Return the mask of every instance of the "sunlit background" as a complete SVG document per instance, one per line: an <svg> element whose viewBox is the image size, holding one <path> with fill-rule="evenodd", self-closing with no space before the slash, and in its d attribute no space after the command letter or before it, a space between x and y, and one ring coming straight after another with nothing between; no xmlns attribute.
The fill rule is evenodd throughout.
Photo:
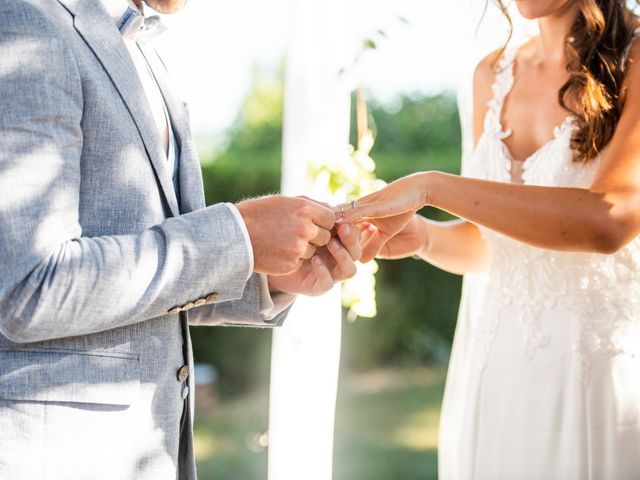
<svg viewBox="0 0 640 480"><path fill-rule="evenodd" d="M164 17L170 29L158 42L158 46L185 101L189 103L195 133L202 146L219 146L238 114L239 108L255 83L257 74L277 76L281 71L291 34L297 0L238 0L234 2L191 0L185 9L175 15ZM461 45L475 26L472 22L484 8L484 0L467 1L472 10L467 18L460 18L460 2L429 0L425 1L405 0L391 2L382 0L349 0L344 2L350 12L354 37L364 37L381 28L387 32L388 40L380 43L375 55L370 55L363 61L362 76L374 97L397 107L399 94L433 94L445 91L453 92L462 79L459 74L463 66L456 56ZM411 23L407 27L394 21L401 15Z"/></svg>
<svg viewBox="0 0 640 480"><path fill-rule="evenodd" d="M429 479L437 477L437 424L460 291L460 279L415 260L381 262L376 278L377 315L373 318L343 319L340 375L336 411L333 478L337 480ZM295 41L293 25L302 0L237 0L233 2L191 0L184 11L165 19L170 29L156 44L189 109L202 164L208 203L234 201L250 196L279 191L281 182L283 102L287 53ZM456 95L467 98L473 67L479 56L500 45L506 28L496 20L475 32L485 7L485 0L434 1L343 0L350 33L350 47L373 42L360 58L353 82L363 88L369 103L369 121L377 136L372 153L378 177L388 181L416 171L430 169L459 172L462 140ZM192 329L197 368L196 456L201 479L267 479L268 429L271 334L268 330L207 328ZM311 445L316 433L310 428L298 442ZM355 126L350 137L355 144Z"/></svg>

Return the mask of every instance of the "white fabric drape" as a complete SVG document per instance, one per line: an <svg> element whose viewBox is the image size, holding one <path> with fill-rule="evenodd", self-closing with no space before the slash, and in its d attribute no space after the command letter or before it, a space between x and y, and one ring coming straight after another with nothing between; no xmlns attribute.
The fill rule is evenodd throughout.
<svg viewBox="0 0 640 480"><path fill-rule="evenodd" d="M269 480L329 480L332 475L334 413L339 363L341 324L340 292L338 287L321 298L299 298L283 327L274 332L272 357L269 438ZM343 200L329 197L327 191L314 191L307 177L308 162L313 159L344 155L344 148L348 141L351 84L337 73L354 58L356 44L350 33L358 30L358 25L349 24L350 3L337 0L298 0L287 63L283 155L283 193L290 195L306 195L332 202ZM463 130L463 166L472 146L471 117L473 68L482 57L501 45L505 38L506 27L499 12L490 5L480 28L476 31L484 6L484 0L458 0L459 12L455 27L460 33L455 58L460 64L459 105ZM468 329L475 308L482 295L484 275L465 277L457 330ZM455 417L462 407L466 364L463 355L457 355L457 362L449 366L450 378L456 378L455 384L447 382L447 406L442 415ZM515 15L516 43L525 37L524 22ZM441 431L440 442L456 441ZM464 351L466 346L453 343L455 350Z"/></svg>
<svg viewBox="0 0 640 480"><path fill-rule="evenodd" d="M333 430L339 365L341 330L341 310L340 287L336 287L330 293L318 298L299 297L283 327L274 331L272 353L268 467L270 480L328 480L332 478ZM350 113L350 87L339 73L341 68L349 63L349 32L346 13L340 0L302 0L298 2L287 62L285 86L285 108L283 154L283 193L290 195L304 195L329 202L341 201L330 197L327 191L314 191L307 176L308 162L313 159L343 157L348 142Z"/></svg>

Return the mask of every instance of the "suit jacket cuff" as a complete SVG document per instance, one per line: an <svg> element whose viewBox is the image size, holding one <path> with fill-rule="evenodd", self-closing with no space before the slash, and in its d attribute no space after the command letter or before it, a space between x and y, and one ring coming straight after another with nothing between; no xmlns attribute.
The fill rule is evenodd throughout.
<svg viewBox="0 0 640 480"><path fill-rule="evenodd" d="M237 208L234 204L230 203L225 203L225 204L235 216L236 220L241 231L243 235L245 244L247 250L249 261L249 269L246 276L246 280L249 280L253 272L255 263L254 260L253 249L251 241L246 225L242 216Z"/></svg>

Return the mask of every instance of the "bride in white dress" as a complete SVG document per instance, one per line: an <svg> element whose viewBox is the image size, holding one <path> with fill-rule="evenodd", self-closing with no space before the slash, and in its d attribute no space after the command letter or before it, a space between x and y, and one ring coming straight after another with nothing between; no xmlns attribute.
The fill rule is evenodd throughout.
<svg viewBox="0 0 640 480"><path fill-rule="evenodd" d="M417 255L443 269L458 273L486 271L489 279L474 317L456 330L441 421L439 463L440 479L546 479L640 480L640 167L640 42L633 42L637 22L622 0L515 0L523 17L539 19L540 35L518 49L508 47L485 58L477 68L474 80L474 127L475 149L465 177L426 171L399 180L348 207L341 222L364 222L364 257L399 258ZM414 213L427 204L449 212L462 219L447 223L428 221Z"/></svg>

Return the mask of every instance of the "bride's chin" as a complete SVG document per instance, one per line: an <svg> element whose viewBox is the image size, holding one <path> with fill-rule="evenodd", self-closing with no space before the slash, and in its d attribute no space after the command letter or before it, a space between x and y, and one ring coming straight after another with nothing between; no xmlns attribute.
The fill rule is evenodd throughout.
<svg viewBox="0 0 640 480"><path fill-rule="evenodd" d="M538 12L530 12L526 10L528 9L519 9L520 16L527 20L535 20L541 17L541 16L536 13Z"/></svg>
<svg viewBox="0 0 640 480"><path fill-rule="evenodd" d="M554 0L515 0L516 5L519 13L522 17L528 20L533 20L538 19L557 13L562 10L569 7L569 5L575 2L575 0L566 0L562 1Z"/></svg>
<svg viewBox="0 0 640 480"><path fill-rule="evenodd" d="M530 0L523 0L519 1L516 1L517 8L520 15L525 19L529 20L533 20L538 19L544 16L548 13L545 8L541 8L541 7L537 2L533 2Z"/></svg>

